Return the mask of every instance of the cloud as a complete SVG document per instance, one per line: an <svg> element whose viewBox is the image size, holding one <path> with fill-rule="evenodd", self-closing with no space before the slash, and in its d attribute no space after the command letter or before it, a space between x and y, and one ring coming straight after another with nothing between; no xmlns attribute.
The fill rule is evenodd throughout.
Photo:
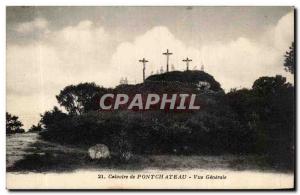
<svg viewBox="0 0 300 195"><path fill-rule="evenodd" d="M95 82L101 85L108 85L110 80L110 75L106 73L109 67L110 50L112 50L110 43L110 36L103 27L96 25L92 21L84 20L73 26L68 26L56 31L51 31L47 29L37 39L26 44L8 43L7 48L7 110L20 116L24 121L26 128L34 122L36 122L40 113L50 109L55 105L56 101L55 97L65 86L82 82ZM29 33L30 26L42 30L46 25L43 26L39 18L35 20L25 23L19 25L19 33ZM35 113L33 117L28 117L28 112ZM32 118L35 119L29 123Z"/></svg>
<svg viewBox="0 0 300 195"><path fill-rule="evenodd" d="M274 41L276 48L282 51L285 51L290 45L291 41L295 40L294 39L294 14L295 13L291 12L287 14L280 19L274 29Z"/></svg>
<svg viewBox="0 0 300 195"><path fill-rule="evenodd" d="M163 26L158 26L151 29L142 35L135 38L133 42L126 42L122 43L117 47L116 51L112 57L111 63L116 75L120 77L128 77L129 81L134 82L132 81L142 82L142 64L139 63L139 59L142 59L144 56L149 62L146 68L146 75L150 75L153 70L154 73L162 67L166 71L166 57L161 54L168 48L174 54L170 56L170 60L169 64L174 66L178 70L184 70L186 67L182 60L182 59L187 57L193 58L194 61L199 63L194 63L194 65L200 65L201 55L200 51L194 48L185 45L182 41L178 39L171 33L167 27Z"/></svg>
<svg viewBox="0 0 300 195"><path fill-rule="evenodd" d="M109 42L109 35L102 26L96 26L90 21L87 20L79 22L76 26L70 26L62 29L49 35L49 44L53 46L57 52L62 61L66 62L65 66L72 66L73 68L80 69L87 68L85 69L93 68L97 65L99 69L104 69L108 66L102 65L104 64L100 62L105 62L109 57L108 52L110 50L108 40Z"/></svg>
<svg viewBox="0 0 300 195"><path fill-rule="evenodd" d="M235 87L251 87L254 81L261 76L281 74L287 76L289 80L293 80L292 75L284 71L283 67L284 53L293 40L293 13L289 13L281 18L276 25L270 26L253 40L243 36L236 37L226 42L212 42L197 47L187 44L174 35L167 26L155 26L129 41L119 42L121 37L115 37L113 32L108 32L102 25L95 25L91 20L83 20L74 25L51 31L46 20L38 17L32 21L20 24L16 28L17 32L27 37L38 31L41 35L25 44L7 43L7 110L19 116L27 127L38 121L39 114L52 108L56 103L55 95L67 85L83 82L95 82L106 87L112 87L118 84L121 77L127 77L130 83L142 82L142 65L137 61L144 57L148 60L146 71L146 77L153 71L154 73L162 67L166 70L166 57L161 54L167 49L174 53L170 58L170 65L174 65L176 70L185 70L186 66L182 59L188 57L193 59L190 65L191 70L196 66L199 70L203 62L205 71L214 76L221 84L224 89L228 90Z"/></svg>
<svg viewBox="0 0 300 195"><path fill-rule="evenodd" d="M216 80L220 82L222 86L225 90L229 90L231 88L247 87L250 88L255 80L261 76L274 75L279 73L283 73L283 66L279 65L278 61L281 57L282 53L278 54L277 50L249 39L242 37L237 38L237 39L227 43L215 43L210 45L206 45L201 48L201 52L204 57L203 59L205 63L206 71L214 76Z"/></svg>
<svg viewBox="0 0 300 195"><path fill-rule="evenodd" d="M101 82L101 77L96 77L104 73L108 66L106 62L110 57L109 52L110 48L109 43L109 34L100 26L96 26L89 20L79 22L76 26L68 26L57 31L50 31L36 40L28 44L23 45L13 44L8 44L7 51L7 88L12 91L16 91L20 94L26 95L39 92L43 88L47 87L60 86L68 84L95 80ZM36 20L27 23L35 23ZM100 71L95 72L96 69Z"/></svg>
<svg viewBox="0 0 300 195"><path fill-rule="evenodd" d="M46 19L42 18L35 18L33 21L27 22L22 23L17 25L15 29L15 30L20 33L27 34L36 31L42 31L47 30L48 25L48 21Z"/></svg>
<svg viewBox="0 0 300 195"><path fill-rule="evenodd" d="M181 60L187 56L193 60L190 64L191 68L196 66L199 70L203 62L205 67L205 71L214 76L216 80L220 82L223 88L228 91L230 88L251 87L254 81L261 76L274 76L277 74L281 74L287 77L289 81L293 81L292 75L284 71L283 66L283 57L284 53L288 48L293 40L293 13L289 13L281 18L276 25L271 27L261 34L255 41L242 36L228 42L213 42L203 45L198 48L190 46L175 37L167 27L163 26L158 26L153 28L141 35L137 37L131 42L124 42L120 44L112 57L112 66L115 70L115 75L119 77L123 77L127 76L131 82L142 82L142 65L137 61L144 57L149 61L146 68L146 75L149 75L152 71L156 72L162 66L165 70L166 62L166 58L162 54L168 47L173 53L170 58L170 64L173 64L177 70L183 70L187 68Z"/></svg>

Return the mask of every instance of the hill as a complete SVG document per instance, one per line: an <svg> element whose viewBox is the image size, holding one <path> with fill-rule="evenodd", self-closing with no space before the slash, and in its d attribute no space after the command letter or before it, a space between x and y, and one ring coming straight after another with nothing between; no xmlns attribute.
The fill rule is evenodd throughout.
<svg viewBox="0 0 300 195"><path fill-rule="evenodd" d="M193 71L186 71L182 72L180 71L176 71L168 72L160 74L152 75L147 78L146 78L145 82L159 82L163 81L170 82L177 82L188 83L197 84L200 82L206 82L210 84L210 89L214 91L217 91L222 90L220 83L215 80L214 77L207 73L203 71L195 70L191 70Z"/></svg>

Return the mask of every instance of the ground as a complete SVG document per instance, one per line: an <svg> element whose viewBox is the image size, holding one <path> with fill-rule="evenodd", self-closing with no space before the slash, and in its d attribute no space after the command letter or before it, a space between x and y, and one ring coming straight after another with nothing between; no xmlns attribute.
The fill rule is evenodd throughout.
<svg viewBox="0 0 300 195"><path fill-rule="evenodd" d="M257 170L276 171L265 165L264 158L260 156L252 155L234 155L226 154L213 156L211 155L135 155L128 163L120 163L112 159L102 160L91 160L88 156L87 148L80 148L48 142L39 139L39 135L35 133L27 133L23 134L7 135L7 171L12 172L67 172L82 169L92 170L101 168L106 169L134 170L153 169L162 169L160 170L173 169L179 170L186 169L219 170Z"/></svg>

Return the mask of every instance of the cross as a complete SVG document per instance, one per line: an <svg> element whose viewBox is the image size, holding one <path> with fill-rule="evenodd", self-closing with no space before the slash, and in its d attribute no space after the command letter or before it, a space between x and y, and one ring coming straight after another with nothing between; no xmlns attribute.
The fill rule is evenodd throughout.
<svg viewBox="0 0 300 195"><path fill-rule="evenodd" d="M167 56L167 65L166 72L170 71L169 70L169 55L172 55L174 53L170 53L168 49L167 50L165 53L162 54Z"/></svg>
<svg viewBox="0 0 300 195"><path fill-rule="evenodd" d="M145 68L146 64L148 61L144 58L141 60L138 61L143 63L143 83L145 80Z"/></svg>
<svg viewBox="0 0 300 195"><path fill-rule="evenodd" d="M190 60L187 56L187 58L181 61L186 62L187 68L187 72L189 69L189 62L193 60L191 58Z"/></svg>

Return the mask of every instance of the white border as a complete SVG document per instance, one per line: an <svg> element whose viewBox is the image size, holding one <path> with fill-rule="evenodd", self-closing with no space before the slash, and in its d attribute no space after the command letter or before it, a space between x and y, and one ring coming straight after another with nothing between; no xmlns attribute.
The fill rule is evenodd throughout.
<svg viewBox="0 0 300 195"><path fill-rule="evenodd" d="M87 6L94 5L101 5L106 6L115 5L113 6L120 5L139 5L143 6L148 5L163 6L161 5L170 6L191 5L212 6L289 6L297 4L295 0L275 0L271 1L265 0L211 0L203 0L199 1L195 0L163 0L125 0L127 1L121 0L103 0L99 1L95 0L49 0L28 0L24 1L18 0L9 0L5 2L5 5L44 5L53 5L51 6L60 5L78 5L82 6L83 5Z"/></svg>

